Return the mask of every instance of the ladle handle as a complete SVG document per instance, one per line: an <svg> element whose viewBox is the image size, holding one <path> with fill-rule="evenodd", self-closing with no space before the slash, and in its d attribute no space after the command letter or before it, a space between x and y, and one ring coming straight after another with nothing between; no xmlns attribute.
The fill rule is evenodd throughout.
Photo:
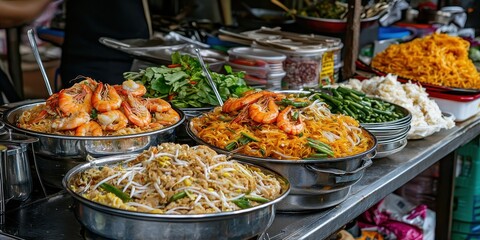
<svg viewBox="0 0 480 240"><path fill-rule="evenodd" d="M212 88L214 92L218 102L219 102L220 106L223 106L223 101L213 80L205 64L198 48L195 48L195 50L197 57L204 72L206 76L208 81Z"/></svg>
<svg viewBox="0 0 480 240"><path fill-rule="evenodd" d="M34 34L34 30L33 29L29 29L27 32L27 36L29 40L29 42L32 48L34 56L40 69L42 75L45 82L46 87L49 95L50 97L53 93L50 84L49 80L42 62L40 56Z"/></svg>

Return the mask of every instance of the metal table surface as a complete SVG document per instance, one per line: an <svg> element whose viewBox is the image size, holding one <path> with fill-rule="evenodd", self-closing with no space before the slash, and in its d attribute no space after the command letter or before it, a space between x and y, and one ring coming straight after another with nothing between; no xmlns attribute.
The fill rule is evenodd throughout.
<svg viewBox="0 0 480 240"><path fill-rule="evenodd" d="M386 158L374 159L374 163L366 171L361 180L354 185L348 198L343 202L335 207L318 211L306 213L277 213L274 222L268 230L266 236L270 239L325 239L379 201L433 164L452 152L460 146L470 141L480 133L480 116L475 117L458 124L453 129L441 131L421 140L410 140L403 150ZM7 204L6 222L1 228L0 239L16 239L12 237L32 239L102 239L85 230L76 220L72 208L73 200L64 190L45 197L38 198L12 207ZM38 188L33 195L40 195Z"/></svg>

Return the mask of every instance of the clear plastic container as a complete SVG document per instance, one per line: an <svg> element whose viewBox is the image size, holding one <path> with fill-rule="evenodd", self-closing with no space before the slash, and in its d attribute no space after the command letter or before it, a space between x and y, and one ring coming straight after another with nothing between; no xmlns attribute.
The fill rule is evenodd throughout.
<svg viewBox="0 0 480 240"><path fill-rule="evenodd" d="M246 65L253 66L265 66L261 64L279 64L281 65L286 58L284 54L264 49L260 49L248 47L235 47L237 48L232 48L228 50L229 58L230 61L239 64L245 63Z"/></svg>
<svg viewBox="0 0 480 240"><path fill-rule="evenodd" d="M315 88L319 86L319 75L321 71L322 65L322 58L324 51L302 52L293 52L293 51L287 54L287 58L284 62L284 68L286 75L283 79L283 87L281 88L288 89L292 89L292 90L308 88Z"/></svg>
<svg viewBox="0 0 480 240"><path fill-rule="evenodd" d="M269 65L261 66L256 66L258 67L253 66L249 66L237 64L234 63L229 61L228 63L227 61L227 65L231 66L234 71L245 71L247 74L261 78L267 78L269 73L271 72L269 67L267 66Z"/></svg>

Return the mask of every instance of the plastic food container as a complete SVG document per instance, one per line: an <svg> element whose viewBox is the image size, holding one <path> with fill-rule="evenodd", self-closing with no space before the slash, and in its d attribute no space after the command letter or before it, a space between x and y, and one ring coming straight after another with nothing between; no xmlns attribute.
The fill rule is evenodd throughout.
<svg viewBox="0 0 480 240"><path fill-rule="evenodd" d="M284 68L286 72L286 76L284 77L283 82L284 88L294 90L302 89L307 88L315 88L319 86L319 78L322 67L322 59L323 55L326 51L326 49L314 49L314 50L298 52L299 51L289 51L281 50L288 56L284 63Z"/></svg>
<svg viewBox="0 0 480 240"><path fill-rule="evenodd" d="M271 90L281 90L281 83L283 78L286 74L283 68L283 63L286 58L284 54L277 52L264 49L259 49L247 47L236 47L238 48L233 48L228 51L229 57L227 64L231 66L234 71L245 71L245 81L250 86Z"/></svg>
<svg viewBox="0 0 480 240"><path fill-rule="evenodd" d="M277 52L264 49L260 49L248 47L238 47L236 48L228 49L229 61L236 63L238 63L234 61L245 61L246 64L253 64L253 66L259 66L258 63L263 64L282 64L286 57L285 55Z"/></svg>
<svg viewBox="0 0 480 240"><path fill-rule="evenodd" d="M464 94L466 93L460 95L456 94L449 94L440 92L428 91L429 95L437 104L442 112L450 113L455 116L455 121L459 122L467 119L475 115L480 112L480 93L470 94Z"/></svg>

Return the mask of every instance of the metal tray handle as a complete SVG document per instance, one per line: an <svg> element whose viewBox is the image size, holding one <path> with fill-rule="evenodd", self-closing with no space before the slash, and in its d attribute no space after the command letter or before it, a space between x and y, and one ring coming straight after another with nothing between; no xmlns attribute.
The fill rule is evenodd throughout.
<svg viewBox="0 0 480 240"><path fill-rule="evenodd" d="M373 162L372 162L371 158L366 157L368 158L362 158L362 166L352 171L347 172L347 171L336 169L331 168L327 169L328 168L322 169L320 169L316 167L313 165L306 165L305 167L309 170L322 173L333 174L339 176L348 175L352 175L357 173L372 165Z"/></svg>

